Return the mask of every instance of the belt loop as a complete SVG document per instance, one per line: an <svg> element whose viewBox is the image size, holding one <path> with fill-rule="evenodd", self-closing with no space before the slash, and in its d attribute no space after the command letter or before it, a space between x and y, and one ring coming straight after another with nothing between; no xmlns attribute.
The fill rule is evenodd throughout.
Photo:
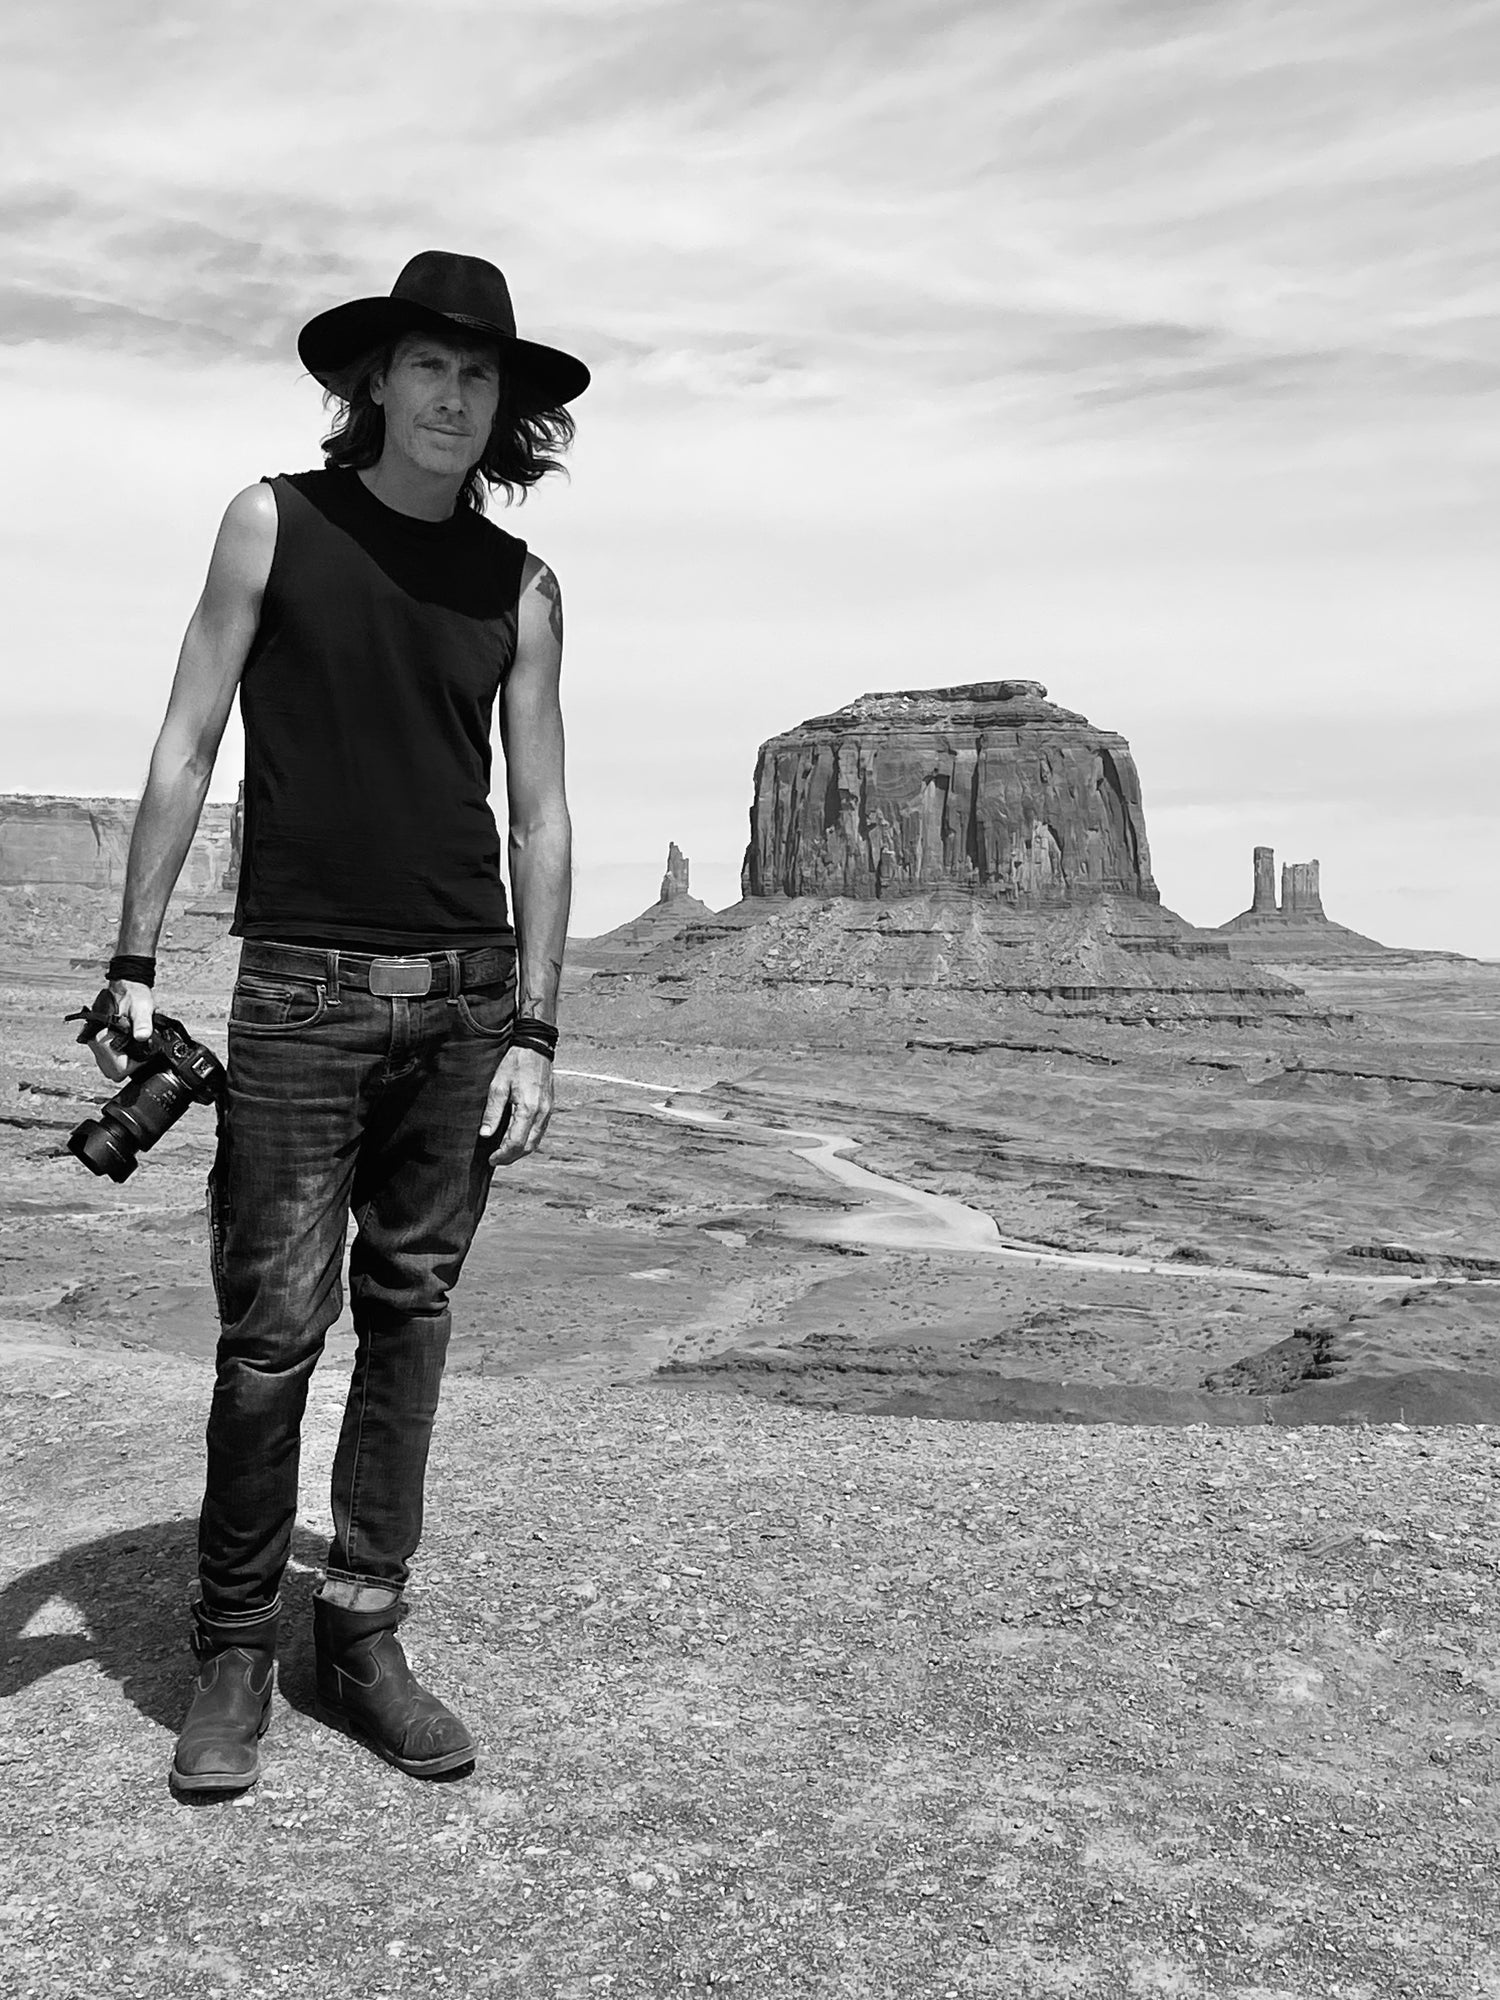
<svg viewBox="0 0 1500 2000"><path fill-rule="evenodd" d="M328 988L327 993L328 1004L336 1007L340 1002L339 965L339 954L337 950L330 950L326 953L327 961Z"/></svg>
<svg viewBox="0 0 1500 2000"><path fill-rule="evenodd" d="M456 1005L462 986L462 976L460 954L454 949L443 952L449 967L449 1005Z"/></svg>

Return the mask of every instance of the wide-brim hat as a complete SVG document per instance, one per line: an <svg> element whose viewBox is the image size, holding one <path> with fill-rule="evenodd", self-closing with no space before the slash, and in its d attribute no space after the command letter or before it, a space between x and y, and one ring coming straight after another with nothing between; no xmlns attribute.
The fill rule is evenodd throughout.
<svg viewBox="0 0 1500 2000"><path fill-rule="evenodd" d="M519 338L508 286L501 270L483 259L439 251L424 251L406 263L388 296L356 299L316 315L301 329L297 353L309 372L327 388L342 391L347 369L373 349L408 332L428 331L495 341L522 411L557 407L579 396L590 383L590 371L584 363L559 349Z"/></svg>

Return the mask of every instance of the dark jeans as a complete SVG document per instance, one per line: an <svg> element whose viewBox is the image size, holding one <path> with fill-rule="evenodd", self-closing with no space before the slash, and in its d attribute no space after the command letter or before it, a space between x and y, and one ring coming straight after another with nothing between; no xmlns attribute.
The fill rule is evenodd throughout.
<svg viewBox="0 0 1500 2000"><path fill-rule="evenodd" d="M491 1079L507 1045L514 1004L514 954L497 948L476 968L486 982L459 993L435 989L421 998L381 997L347 984L351 956L247 941L230 1010L227 1116L209 1188L214 1272L221 1324L200 1529L202 1612L209 1620L251 1621L275 1609L297 1507L300 1428L311 1374L342 1305L341 1274L349 1213L357 1226L348 1264L357 1353L333 1472L330 1574L400 1588L420 1537L426 1462L449 1334L448 1300L487 1201L491 1171L479 1127ZM436 956L438 977L449 980L450 962Z"/></svg>

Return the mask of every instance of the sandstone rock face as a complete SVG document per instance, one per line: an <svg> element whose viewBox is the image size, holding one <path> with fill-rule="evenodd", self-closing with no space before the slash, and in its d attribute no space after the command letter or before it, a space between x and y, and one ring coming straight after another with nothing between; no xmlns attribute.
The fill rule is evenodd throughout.
<svg viewBox="0 0 1500 2000"><path fill-rule="evenodd" d="M64 885L114 889L123 886L126 859L137 801L118 798L80 798L51 795L13 795L0 798L0 886L22 887ZM229 858L229 805L207 805L179 880L182 889L197 891L218 889Z"/></svg>
<svg viewBox="0 0 1500 2000"><path fill-rule="evenodd" d="M1254 877L1252 914L1277 914L1274 851L1271 847L1258 845L1254 848L1253 859Z"/></svg>
<svg viewBox="0 0 1500 2000"><path fill-rule="evenodd" d="M1284 864L1282 870L1281 912L1285 916L1325 917L1320 892L1320 863L1315 859L1310 862Z"/></svg>
<svg viewBox="0 0 1500 2000"><path fill-rule="evenodd" d="M1025 909L1072 905L1111 895L1156 905L1138 776L1126 741L1047 700L1045 687L1030 681L1003 681L869 696L766 742L759 752L741 892L748 897L835 897L884 901L954 890Z"/></svg>

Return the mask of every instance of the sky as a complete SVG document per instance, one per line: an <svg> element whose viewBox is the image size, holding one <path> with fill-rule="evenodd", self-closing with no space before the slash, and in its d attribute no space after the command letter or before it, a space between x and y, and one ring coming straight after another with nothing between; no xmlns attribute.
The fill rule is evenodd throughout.
<svg viewBox="0 0 1500 2000"><path fill-rule="evenodd" d="M1500 493L1500 0L717 0L359 0L16 0L1 27L0 414L10 475L0 488L0 791L137 791L221 511L260 475L315 464L325 413L293 350L303 320L344 298L383 293L418 248L464 249L504 266L522 330L591 363L568 481L549 480L502 519L557 570L568 611L564 681L577 857L574 933L599 932L653 901L670 839L692 858L694 891L718 907L735 899L758 743L868 691L1019 676L1132 743L1162 900L1197 923L1218 924L1249 904L1252 846L1321 862L1328 914L1387 942L1500 957L1496 509ZM212 795L233 796L241 752L232 726Z"/></svg>

